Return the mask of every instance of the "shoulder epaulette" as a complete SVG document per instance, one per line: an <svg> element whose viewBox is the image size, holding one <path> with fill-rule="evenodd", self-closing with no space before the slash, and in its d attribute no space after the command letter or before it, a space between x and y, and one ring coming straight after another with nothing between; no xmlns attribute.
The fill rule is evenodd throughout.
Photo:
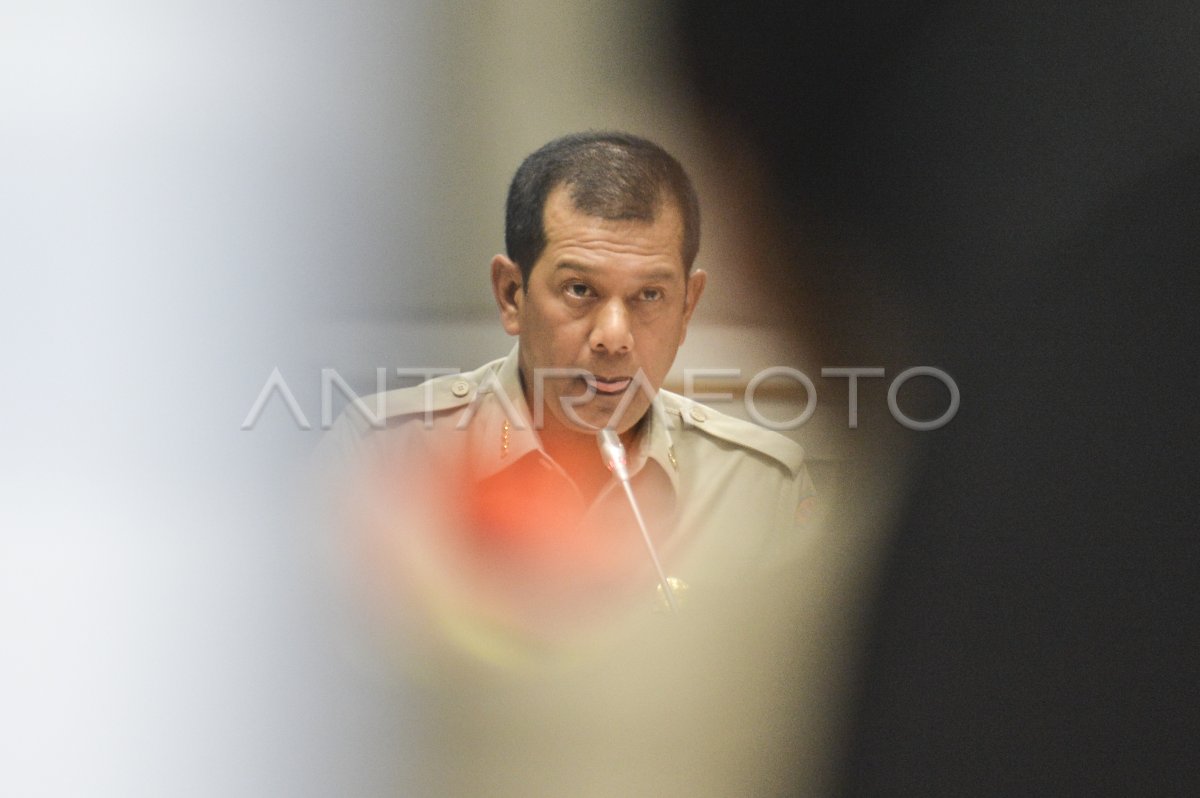
<svg viewBox="0 0 1200 798"><path fill-rule="evenodd" d="M800 472L804 464L804 451L801 445L779 433L760 426L752 422L728 415L686 398L666 391L660 391L668 415L676 415L683 427L697 430L711 437L739 447L756 451L777 461L790 470L794 475Z"/></svg>
<svg viewBox="0 0 1200 798"><path fill-rule="evenodd" d="M374 417L375 421L365 417L363 411L352 404L348 405L344 412L354 425L366 433L371 427L378 429L397 426L412 418L438 414L463 408L475 400L479 386L484 383L489 372L497 368L501 361L493 361L471 372L437 376L418 385L393 390L360 398L363 408Z"/></svg>

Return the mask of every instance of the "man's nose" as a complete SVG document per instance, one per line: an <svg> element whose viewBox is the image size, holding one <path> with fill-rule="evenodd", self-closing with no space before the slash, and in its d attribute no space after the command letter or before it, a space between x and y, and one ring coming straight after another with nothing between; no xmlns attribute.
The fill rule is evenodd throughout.
<svg viewBox="0 0 1200 798"><path fill-rule="evenodd" d="M592 351L601 351L611 354L625 354L633 348L633 339L628 310L620 299L613 298L598 309L589 341Z"/></svg>

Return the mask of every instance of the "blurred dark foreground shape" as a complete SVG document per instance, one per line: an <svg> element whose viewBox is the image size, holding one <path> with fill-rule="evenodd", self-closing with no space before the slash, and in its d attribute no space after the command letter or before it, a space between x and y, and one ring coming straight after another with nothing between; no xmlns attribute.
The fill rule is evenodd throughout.
<svg viewBox="0 0 1200 798"><path fill-rule="evenodd" d="M1197 261L1200 244L1200 8L1184 1L1122 6L1103 4L794 4L783 11L705 2L679 8L683 64L717 139L755 154L773 180L774 199L792 222L784 245L796 258L771 264L770 283L817 312L827 363L896 367L896 340L954 376L963 393L962 409L951 425L924 436L901 513L885 538L881 573L871 593L835 784L840 795L1195 795L1199 642L1194 612L1199 560L1197 528Z"/></svg>

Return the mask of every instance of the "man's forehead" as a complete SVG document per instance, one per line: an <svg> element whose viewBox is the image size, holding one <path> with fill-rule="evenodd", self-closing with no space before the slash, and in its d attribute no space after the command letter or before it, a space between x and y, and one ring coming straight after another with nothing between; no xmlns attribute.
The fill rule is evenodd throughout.
<svg viewBox="0 0 1200 798"><path fill-rule="evenodd" d="M676 204L668 199L661 200L654 210L653 218L612 218L580 209L571 197L569 184L563 183L555 187L548 196L543 208L543 226L548 246L554 244L557 237L570 234L585 226L601 230L618 237L626 233L633 237L641 237L657 228L669 231L675 240L675 248L681 259L684 234L683 216Z"/></svg>

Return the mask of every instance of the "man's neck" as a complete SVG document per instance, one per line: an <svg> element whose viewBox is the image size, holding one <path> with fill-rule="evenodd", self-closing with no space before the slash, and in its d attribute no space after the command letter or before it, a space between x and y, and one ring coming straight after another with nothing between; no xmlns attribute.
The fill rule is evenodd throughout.
<svg viewBox="0 0 1200 798"><path fill-rule="evenodd" d="M594 434L566 428L547 419L546 426L538 432L544 450L575 482L586 502L590 504L608 482L611 475L601 456L597 440ZM620 436L628 451L633 448L645 419Z"/></svg>

